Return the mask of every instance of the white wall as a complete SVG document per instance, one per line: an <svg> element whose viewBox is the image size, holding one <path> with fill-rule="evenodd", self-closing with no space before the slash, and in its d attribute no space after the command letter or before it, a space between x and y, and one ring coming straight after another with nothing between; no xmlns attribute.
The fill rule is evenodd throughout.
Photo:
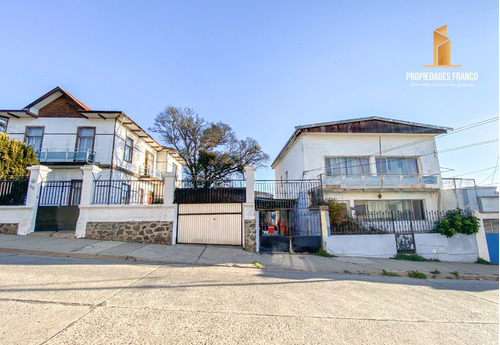
<svg viewBox="0 0 500 345"><path fill-rule="evenodd" d="M75 235L78 238L82 238L85 236L86 222L104 222L145 221L174 221L174 226L176 221L174 205L163 205L160 204L156 205L98 205L80 206L80 215L77 224Z"/></svg>
<svg viewBox="0 0 500 345"><path fill-rule="evenodd" d="M30 206L0 206L0 223L10 223L19 224L18 229L18 235L26 235L33 231L32 226L32 222L34 214L34 207Z"/></svg>
<svg viewBox="0 0 500 345"><path fill-rule="evenodd" d="M11 138L24 141L25 137L26 127L45 127L42 143L42 149L76 149L76 144L78 127L96 127L96 132L94 146L94 150L96 153L95 160L96 164L110 164L113 141L114 125L114 119L96 119L74 118L22 118L20 119L10 118L8 125L7 132Z"/></svg>
<svg viewBox="0 0 500 345"><path fill-rule="evenodd" d="M380 258L387 258L394 257L397 253L395 238L394 234L380 235L333 235L323 239L326 243L326 250L333 255L344 256L371 257Z"/></svg>
<svg viewBox="0 0 500 345"><path fill-rule="evenodd" d="M430 233L426 234L415 234L416 253L421 256L428 259L438 259L442 261L457 262L475 262L479 256L477 243L474 235L457 234L450 238L447 237L440 234Z"/></svg>
<svg viewBox="0 0 500 345"><path fill-rule="evenodd" d="M305 170L304 163L304 155L303 140L301 136L294 144L286 155L277 165L274 169L275 171L275 179L280 181L281 177L285 180L286 179L285 175L288 170L288 180L297 179L303 179L303 171ZM309 151L305 154L309 155Z"/></svg>
<svg viewBox="0 0 500 345"><path fill-rule="evenodd" d="M306 173L307 178L316 178L320 172L325 173L325 157L332 157L353 156L366 157L370 156L374 157L379 155L379 138L381 138L381 149L382 151L415 141L433 137L429 135L417 134L375 134L371 133L367 134L363 133L306 133L302 135L304 148L304 170L320 169ZM440 174L439 160L432 153L436 151L435 140L431 139L417 144L382 153L383 158L392 156L397 157L418 157L419 173L426 175ZM372 172L375 172L375 167L371 166Z"/></svg>

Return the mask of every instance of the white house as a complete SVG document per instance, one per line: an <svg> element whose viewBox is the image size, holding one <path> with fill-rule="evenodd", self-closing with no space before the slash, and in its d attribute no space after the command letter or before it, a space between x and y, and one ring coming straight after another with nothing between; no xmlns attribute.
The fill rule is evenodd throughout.
<svg viewBox="0 0 500 345"><path fill-rule="evenodd" d="M161 145L128 116L121 111L93 110L61 88L56 87L20 110L0 110L0 117L7 119L6 132L11 138L23 141L34 148L40 163L47 166L53 171L46 178L51 181L63 181L82 179L81 165L95 164L103 170L95 177L102 180L107 179L120 180L163 179L163 172L172 172L181 173L184 162L175 150Z"/></svg>
<svg viewBox="0 0 500 345"><path fill-rule="evenodd" d="M434 136L445 133L451 128L435 126L379 117L367 117L354 119L298 126L272 164L277 180L321 179L325 198L334 198L338 201L346 203L349 209L361 213L379 211L409 211L414 213L416 218L423 216L425 210L438 210L440 205L441 174Z"/></svg>

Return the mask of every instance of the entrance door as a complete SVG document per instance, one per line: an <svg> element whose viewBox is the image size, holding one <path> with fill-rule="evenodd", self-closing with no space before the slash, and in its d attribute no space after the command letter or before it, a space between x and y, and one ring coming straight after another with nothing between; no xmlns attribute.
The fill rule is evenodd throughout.
<svg viewBox="0 0 500 345"><path fill-rule="evenodd" d="M35 231L75 231L79 213L79 205L81 194L82 180L72 180L70 181L47 181L42 183L38 208L35 226Z"/></svg>
<svg viewBox="0 0 500 345"><path fill-rule="evenodd" d="M220 204L178 204L178 221L177 242L189 244L207 244L230 245L242 245L242 208L240 203L224 203Z"/></svg>

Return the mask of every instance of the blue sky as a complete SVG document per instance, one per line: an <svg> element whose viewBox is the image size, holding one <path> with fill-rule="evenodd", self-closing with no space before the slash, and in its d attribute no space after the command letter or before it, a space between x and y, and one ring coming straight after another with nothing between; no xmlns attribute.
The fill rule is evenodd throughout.
<svg viewBox="0 0 500 345"><path fill-rule="evenodd" d="M297 125L376 115L380 116L457 128L496 116L499 110L499 42L498 1L287 1L49 1L1 1L0 43L4 51L0 56L0 108L21 108L58 84L93 109L123 110L144 128L151 126L157 113L167 105L192 107L209 121L222 121L231 125L238 137L254 137L273 160ZM463 67L445 71L476 72L480 75L473 87L411 87L405 76L406 72L427 72L423 65L432 63L432 30L446 24L452 43L452 63ZM468 174L474 171L494 167L498 157L498 142L439 155L441 166L455 170L442 175L448 177L465 174L487 184L498 183L498 172L492 177L494 169ZM498 138L498 122L437 139L438 150ZM257 172L257 178L275 178L270 168Z"/></svg>

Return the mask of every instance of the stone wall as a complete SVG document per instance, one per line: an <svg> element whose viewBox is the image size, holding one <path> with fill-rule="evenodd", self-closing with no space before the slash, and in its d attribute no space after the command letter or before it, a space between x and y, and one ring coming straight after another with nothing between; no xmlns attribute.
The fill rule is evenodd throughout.
<svg viewBox="0 0 500 345"><path fill-rule="evenodd" d="M91 239L106 240L133 242L171 245L172 241L173 221L160 221L156 222L152 221L131 221L129 222L87 222L85 238Z"/></svg>
<svg viewBox="0 0 500 345"><path fill-rule="evenodd" d="M3 234L8 234L17 235L18 231L19 224L17 223L0 223L0 233Z"/></svg>
<svg viewBox="0 0 500 345"><path fill-rule="evenodd" d="M248 251L255 252L256 252L256 224L254 219L248 220L247 218L244 222L244 234L245 238L244 245L244 249Z"/></svg>

